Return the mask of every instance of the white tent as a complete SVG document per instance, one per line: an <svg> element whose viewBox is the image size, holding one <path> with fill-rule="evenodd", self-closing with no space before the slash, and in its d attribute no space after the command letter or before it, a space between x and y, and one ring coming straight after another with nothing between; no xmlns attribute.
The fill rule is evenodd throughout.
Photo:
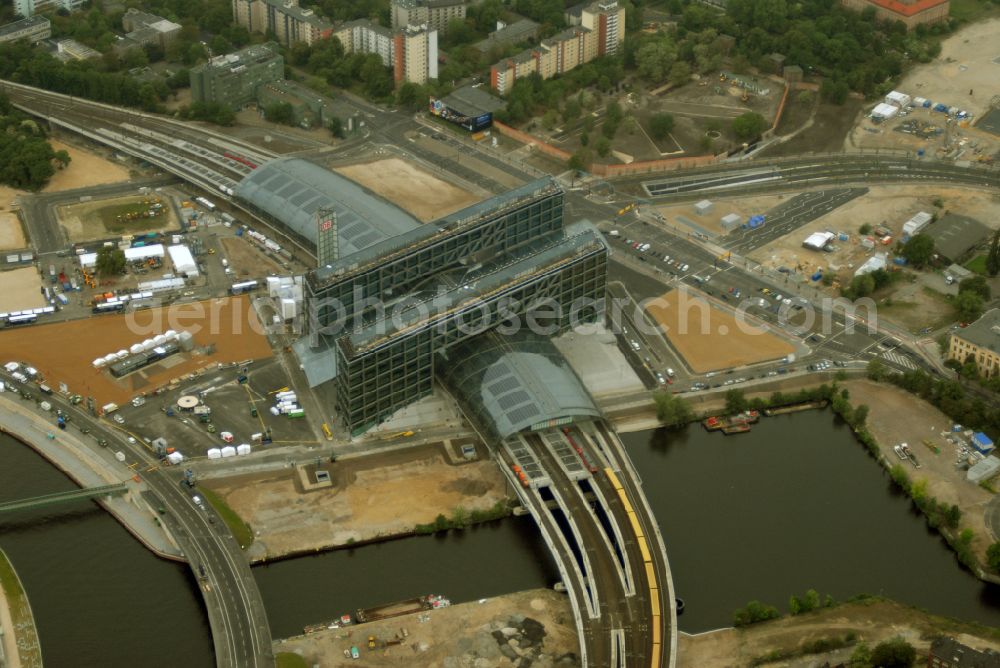
<svg viewBox="0 0 1000 668"><path fill-rule="evenodd" d="M197 265L192 254L187 246L181 245L171 245L167 250L177 273L185 275L190 278L199 275Z"/></svg>
<svg viewBox="0 0 1000 668"><path fill-rule="evenodd" d="M97 253L83 253L78 256L79 261L81 268L91 268L96 266L97 257Z"/></svg>
<svg viewBox="0 0 1000 668"><path fill-rule="evenodd" d="M808 236L803 243L804 247L815 250L824 250L828 243L833 240L835 235L831 232L816 232Z"/></svg>
<svg viewBox="0 0 1000 668"><path fill-rule="evenodd" d="M224 458L236 456L236 448L230 446L226 446L221 449L222 457Z"/></svg>
<svg viewBox="0 0 1000 668"><path fill-rule="evenodd" d="M102 357L98 358L96 358L92 363L92 365L96 368L100 368L106 365L106 360Z"/></svg>
<svg viewBox="0 0 1000 668"><path fill-rule="evenodd" d="M890 91L885 97L885 103L887 104L894 105L901 108L909 105L912 99L910 95L897 91Z"/></svg>
<svg viewBox="0 0 1000 668"><path fill-rule="evenodd" d="M880 269L885 269L887 265L887 255L884 253L880 253L874 255L866 260L854 273L855 277L870 273Z"/></svg>
<svg viewBox="0 0 1000 668"><path fill-rule="evenodd" d="M129 248L124 250L126 261L139 261L154 257L163 257L164 253L164 248L162 244L154 244L145 246Z"/></svg>
<svg viewBox="0 0 1000 668"><path fill-rule="evenodd" d="M237 455L242 456L249 455L251 451L251 446L248 444L242 444L237 447L236 452L237 450Z"/></svg>
<svg viewBox="0 0 1000 668"><path fill-rule="evenodd" d="M141 344L134 344L130 346L129 351L132 354L137 354L143 351L143 348Z"/></svg>
<svg viewBox="0 0 1000 668"><path fill-rule="evenodd" d="M181 463L184 458L182 454L176 451L167 455L167 459L172 465L176 465Z"/></svg>
<svg viewBox="0 0 1000 668"><path fill-rule="evenodd" d="M878 103L871 113L871 118L886 120L895 116L899 111L899 107L890 104L882 103Z"/></svg>
<svg viewBox="0 0 1000 668"><path fill-rule="evenodd" d="M218 459L222 457L221 449L217 448L212 448L207 451L207 455L209 459Z"/></svg>

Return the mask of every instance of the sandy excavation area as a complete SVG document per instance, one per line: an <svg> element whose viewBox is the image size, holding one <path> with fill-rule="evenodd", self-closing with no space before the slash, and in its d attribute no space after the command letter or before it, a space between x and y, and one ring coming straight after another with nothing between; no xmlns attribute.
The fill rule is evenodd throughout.
<svg viewBox="0 0 1000 668"><path fill-rule="evenodd" d="M933 62L916 66L901 80L896 89L914 97L920 97L968 111L977 119L989 110L991 98L998 93L996 83L1000 67L994 60L1000 56L1000 17L971 23L943 41L941 54ZM847 147L863 145L891 145L894 139L907 136L887 131L879 135L866 132L863 127L872 127L863 117L846 140ZM925 118L943 120L943 114L935 113Z"/></svg>
<svg viewBox="0 0 1000 668"><path fill-rule="evenodd" d="M25 248L27 243L21 224L15 213L0 211L0 251L12 250Z"/></svg>
<svg viewBox="0 0 1000 668"><path fill-rule="evenodd" d="M434 220L450 213L478 202L480 198L461 188L425 172L412 163L399 158L391 158L367 163L337 167L336 171L369 189L407 211L423 222Z"/></svg>
<svg viewBox="0 0 1000 668"><path fill-rule="evenodd" d="M883 225L890 229L895 241L901 237L903 224L919 211L942 214L947 211L971 217L993 228L1000 225L1000 198L989 192L975 189L937 185L930 189L923 186L873 186L868 194L853 200L810 223L749 253L750 258L770 268L785 267L810 274L819 269L836 272L844 280L853 276L853 270L874 253L891 251L895 244L888 246L877 245L874 252L863 249L858 231L862 224ZM832 252L818 252L803 248L802 242L810 233L819 231L843 232L849 235L849 241L834 241L836 251ZM934 206L935 199L940 199L943 206L940 210Z"/></svg>
<svg viewBox="0 0 1000 668"><path fill-rule="evenodd" d="M456 668L463 666L506 668L529 665L567 668L579 665L579 647L571 608L566 595L548 589L526 591L345 628L327 630L274 643L276 653L296 653L305 658L308 665L323 668L360 665L388 668ZM354 661L343 654L353 646L358 647L362 661ZM368 649L369 636L375 637L375 650Z"/></svg>
<svg viewBox="0 0 1000 668"><path fill-rule="evenodd" d="M679 232L703 231L712 235L723 236L727 233L720 222L722 217L735 213L745 222L754 214L763 214L793 196L792 194L780 194L751 197L719 199L708 198L713 204L712 210L703 216L695 213L693 202L676 205L656 207L656 211L663 215L669 225ZM684 218L688 222L680 221L678 217Z"/></svg>
<svg viewBox="0 0 1000 668"><path fill-rule="evenodd" d="M794 347L765 328L754 319L740 318L712 303L690 290L682 289L669 291L645 307L665 332L670 343L694 372L698 374L779 359L794 351Z"/></svg>
<svg viewBox="0 0 1000 668"><path fill-rule="evenodd" d="M49 139L54 151L66 150L71 157L71 161L67 168L62 170L57 170L48 185L44 188L43 192L54 192L104 184L123 182L129 180L129 170L125 165L107 159L98 154L80 149L57 140Z"/></svg>
<svg viewBox="0 0 1000 668"><path fill-rule="evenodd" d="M486 510L505 498L506 482L491 460L456 463L455 444L429 444L357 458L344 458L322 467L331 475L332 486L305 491L298 471L286 469L263 475L205 479L201 483L217 491L254 530L255 541L248 555L255 561L297 552L309 551L413 531L416 524L433 522L440 512L450 516L454 509Z"/></svg>
<svg viewBox="0 0 1000 668"><path fill-rule="evenodd" d="M38 271L33 267L24 267L0 273L0 282L4 288L0 292L0 312L7 313L14 311L43 307L47 305L40 289L42 283Z"/></svg>
<svg viewBox="0 0 1000 668"><path fill-rule="evenodd" d="M94 397L99 406L109 402L122 403L140 393L148 393L172 380L219 364L270 357L271 350L266 338L248 325L249 318L256 318L248 298L244 296L151 309L128 314L92 316L78 320L38 325L0 332L0 359L22 361L40 370L52 388L66 382L71 392ZM109 372L96 370L91 363L97 357L123 349L169 329L192 332L196 347L216 346L212 355L178 353L157 364L116 380Z"/></svg>

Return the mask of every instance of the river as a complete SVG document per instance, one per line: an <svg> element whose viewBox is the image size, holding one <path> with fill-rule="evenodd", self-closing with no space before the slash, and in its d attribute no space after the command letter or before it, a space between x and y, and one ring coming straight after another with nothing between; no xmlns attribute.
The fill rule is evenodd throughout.
<svg viewBox="0 0 1000 668"><path fill-rule="evenodd" d="M787 611L788 596L813 589L841 600L860 593L881 594L935 613L1000 627L1000 587L983 583L961 567L950 549L905 497L892 486L888 477L850 432L828 409L762 419L749 433L731 436L707 432L695 424L680 432L661 430L622 435L663 533L677 593L687 605L678 627L691 633L731 625L733 611L755 598ZM974 520L975 530L984 531L981 520Z"/></svg>
<svg viewBox="0 0 1000 668"><path fill-rule="evenodd" d="M664 534L677 593L687 602L680 629L695 632L731 625L732 611L754 598L786 610L789 596L812 588L841 600L862 592L880 594L945 615L1000 627L1000 587L985 585L961 568L952 553L907 500L892 488L887 476L829 411L811 411L762 420L750 433L727 437L693 426L681 432L658 430L622 435ZM186 567L155 558L93 503L84 503L0 518L0 541L25 583L37 619L46 666L109 665L212 665L212 650L203 605ZM443 593L457 603L552 584L559 576L532 520L524 516L436 536L417 537L302 557L254 568L275 638L297 635L306 624L323 622L355 609L429 593ZM0 437L0 499L13 499L73 488L73 484L24 445Z"/></svg>
<svg viewBox="0 0 1000 668"><path fill-rule="evenodd" d="M91 501L81 501L41 509L0 515L0 544L20 576L34 613L46 668L92 666L209 667L215 665L207 615L187 565L159 559L142 546L111 516ZM76 485L30 448L0 433L0 502L75 489Z"/></svg>

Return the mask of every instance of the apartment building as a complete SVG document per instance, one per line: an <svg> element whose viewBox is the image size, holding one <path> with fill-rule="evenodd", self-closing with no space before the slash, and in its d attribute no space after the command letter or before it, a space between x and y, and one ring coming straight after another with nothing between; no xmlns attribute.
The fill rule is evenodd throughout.
<svg viewBox="0 0 1000 668"><path fill-rule="evenodd" d="M430 30L435 30L442 36L446 34L448 23L455 19L464 19L466 15L466 8L468 3L464 0L391 0L391 23L393 31L401 29L411 25L427 25Z"/></svg>
<svg viewBox="0 0 1000 668"><path fill-rule="evenodd" d="M183 26L166 19L134 8L129 8L122 18L123 27L127 32L125 36L126 43L142 46L154 44L164 48L177 37Z"/></svg>
<svg viewBox="0 0 1000 668"><path fill-rule="evenodd" d="M13 5L15 13L26 18L32 17L37 11L48 9L56 10L60 9L64 9L71 12L81 8L87 0L13 0Z"/></svg>
<svg viewBox="0 0 1000 668"><path fill-rule="evenodd" d="M1000 309L991 309L981 316L978 320L964 328L959 329L951 334L949 345L948 358L964 364L969 360L970 356L974 358L980 374L984 376L990 377L1000 374Z"/></svg>
<svg viewBox="0 0 1000 668"><path fill-rule="evenodd" d="M313 10L300 7L297 0L232 0L233 13L235 22L244 27L251 33L273 33L281 44L288 46L300 42L312 44L320 40L329 38L333 32L333 25L315 14Z"/></svg>
<svg viewBox="0 0 1000 668"><path fill-rule="evenodd" d="M195 67L190 70L190 78L193 102L215 102L228 105L235 110L254 102L257 90L261 85L284 80L284 61L278 50L277 44L271 42L266 44L250 46L234 53L213 58L207 63Z"/></svg>
<svg viewBox="0 0 1000 668"><path fill-rule="evenodd" d="M504 59L491 68L491 87L501 95L509 91L516 79L536 72L544 79L566 72L598 57L616 53L624 40L624 7L620 7L615 0L601 0L590 5L582 10L580 24L569 28L548 39L542 41L538 47L527 50L513 57Z"/></svg>
<svg viewBox="0 0 1000 668"><path fill-rule="evenodd" d="M371 53L378 54L386 66L392 68L394 79L397 84L404 82L423 84L430 79L436 79L438 75L438 33L427 25L410 25L395 31L391 31L366 19L362 19L341 24L334 32L334 36L340 40L346 53Z"/></svg>
<svg viewBox="0 0 1000 668"><path fill-rule="evenodd" d="M907 30L911 30L922 24L931 24L946 21L949 15L950 5L950 0L841 0L841 4L846 8L860 12L870 7L874 8L877 19L883 21L902 21L906 26Z"/></svg>
<svg viewBox="0 0 1000 668"><path fill-rule="evenodd" d="M36 43L51 36L51 25L50 20L42 16L32 16L32 17L16 21L0 26L0 43L17 41L23 39Z"/></svg>

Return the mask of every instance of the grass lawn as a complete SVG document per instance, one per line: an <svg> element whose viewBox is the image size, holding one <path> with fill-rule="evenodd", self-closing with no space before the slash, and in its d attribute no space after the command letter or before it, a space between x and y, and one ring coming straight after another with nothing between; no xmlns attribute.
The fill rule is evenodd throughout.
<svg viewBox="0 0 1000 668"><path fill-rule="evenodd" d="M298 654L289 652L280 652L275 655L276 664L277 668L308 668L308 664L304 658Z"/></svg>
<svg viewBox="0 0 1000 668"><path fill-rule="evenodd" d="M985 254L981 254L974 257L965 263L964 267L977 274L985 276L987 274L986 267L987 256Z"/></svg>
<svg viewBox="0 0 1000 668"><path fill-rule="evenodd" d="M964 22L972 22L997 13L997 8L993 6L985 0L951 0L950 7L950 16L958 19Z"/></svg>
<svg viewBox="0 0 1000 668"><path fill-rule="evenodd" d="M99 210L97 214L103 226L109 231L115 233L124 233L131 226L141 226L145 221L154 220L161 220L166 214L166 207L159 209L154 216L145 217L146 213L152 210L151 205L140 202L112 205ZM137 216L128 220L129 215Z"/></svg>
<svg viewBox="0 0 1000 668"><path fill-rule="evenodd" d="M199 487L199 490L207 501L208 501L223 519L236 539L244 550L250 547L253 541L253 532L247 523L215 492L207 488Z"/></svg>

